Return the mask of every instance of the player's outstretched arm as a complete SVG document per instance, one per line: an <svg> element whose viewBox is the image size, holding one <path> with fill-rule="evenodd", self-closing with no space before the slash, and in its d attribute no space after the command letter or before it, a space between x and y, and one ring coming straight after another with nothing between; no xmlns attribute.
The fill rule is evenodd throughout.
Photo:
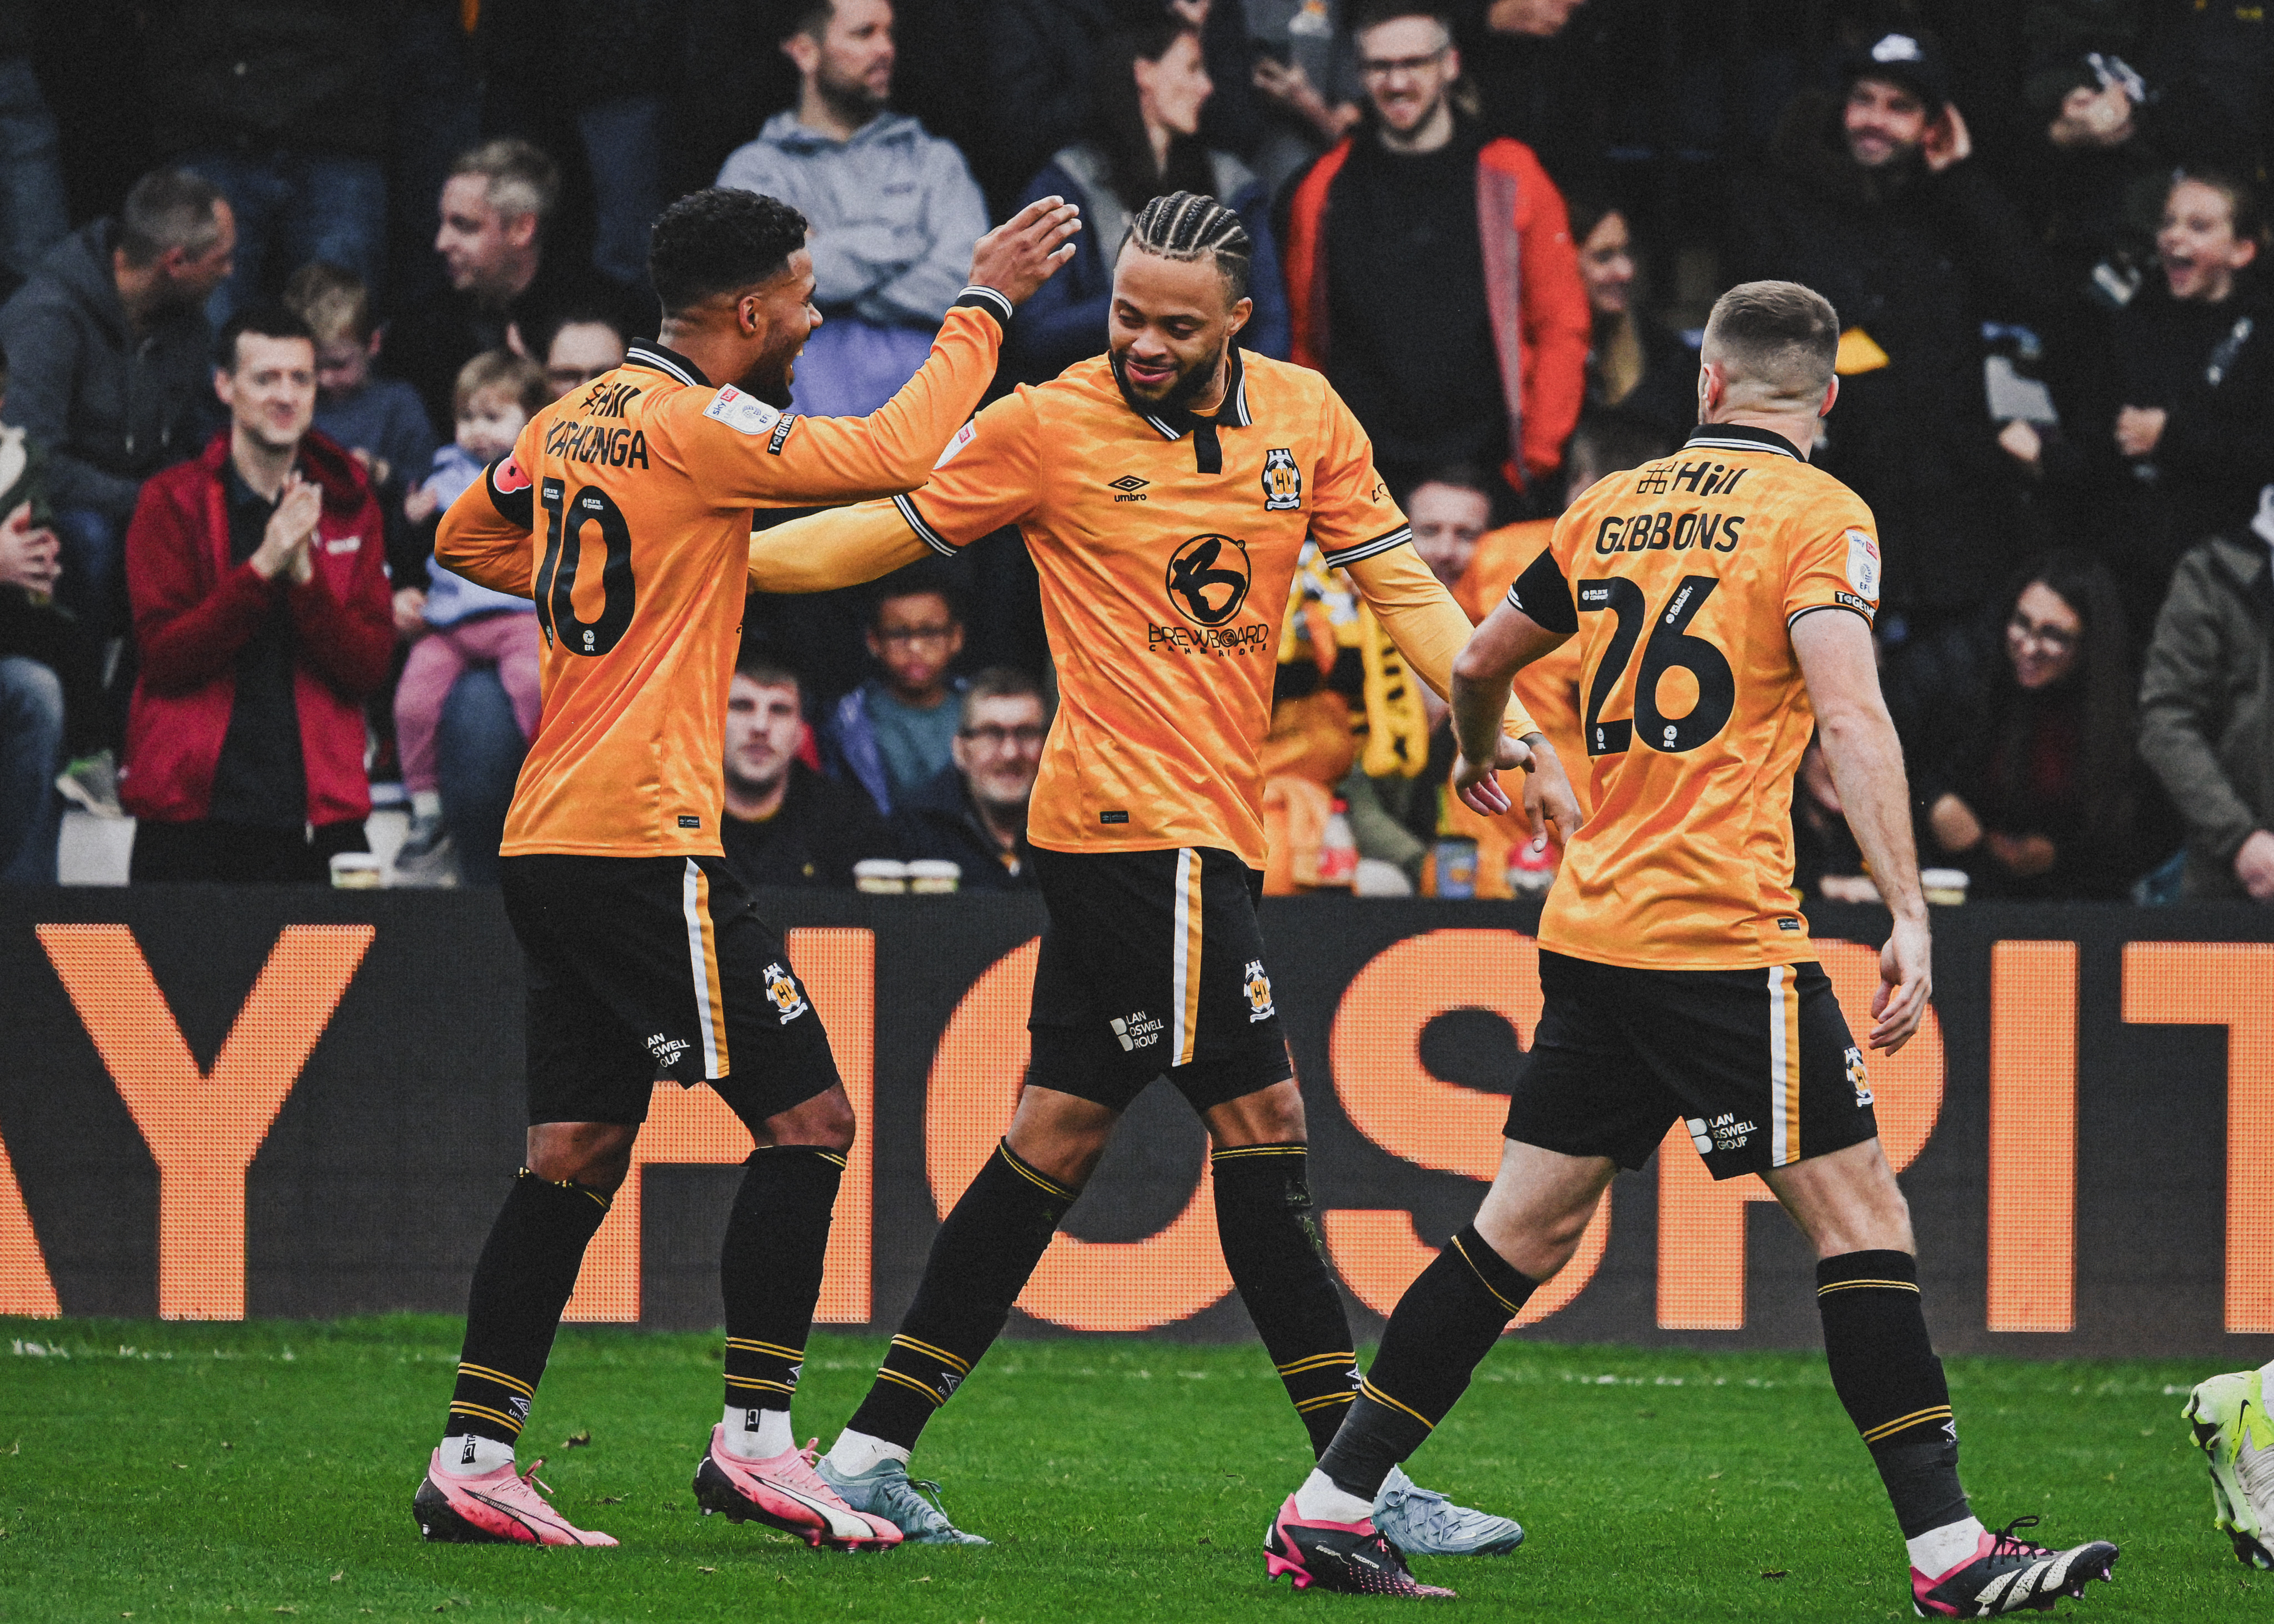
<svg viewBox="0 0 2274 1624"><path fill-rule="evenodd" d="M1525 666L1559 647L1570 634L1542 627L1526 613L1504 601L1474 631L1453 663L1449 696L1458 750L1452 783L1465 804L1481 815L1495 816L1509 810L1512 803L1495 776L1500 768L1521 768L1529 774L1523 799L1537 844L1545 838L1547 822L1553 822L1567 844L1585 821L1553 748L1526 717L1527 733L1521 741L1509 738L1502 723L1511 703L1513 678Z"/></svg>
<svg viewBox="0 0 2274 1624"><path fill-rule="evenodd" d="M1791 626L1790 636L1818 721L1821 743L1853 835L1895 923L1881 956L1882 985L1874 1001L1871 1046L1894 1053L1907 1041L1923 1021L1931 989L1930 930L1918 876L1901 749L1881 695L1870 628L1861 616L1842 609L1827 609L1802 614Z"/></svg>
<svg viewBox="0 0 2274 1624"><path fill-rule="evenodd" d="M533 593L534 562L531 543L534 516L532 490L515 455L509 455L491 466L452 503L439 523L434 555L438 563L478 584L516 597L530 598Z"/></svg>
<svg viewBox="0 0 2274 1624"><path fill-rule="evenodd" d="M1013 311L1071 258L1079 222L1076 207L1053 197L1037 201L982 238L974 252L973 285L949 312L925 364L892 399L867 417L779 418L770 412L727 419L742 432L714 438L714 492L724 502L768 506L805 506L858 500L913 491L923 484L949 443L976 410L997 370L1002 340Z"/></svg>
<svg viewBox="0 0 2274 1624"><path fill-rule="evenodd" d="M805 516L751 535L749 567L749 588L776 594L812 593L866 583L927 556L931 551L890 500L878 500Z"/></svg>
<svg viewBox="0 0 2274 1624"><path fill-rule="evenodd" d="M1475 632L1464 611L1411 546L1399 546L1344 568L1414 674L1441 697L1451 701L1457 684L1457 661ZM1528 772L1525 798L1527 814L1536 840L1545 836L1542 818L1555 822L1565 840L1577 830L1578 808L1557 759L1535 722L1504 686L1498 741L1492 748L1495 766L1522 767ZM1507 796L1495 781L1487 778L1485 785L1502 804L1491 810L1508 810Z"/></svg>

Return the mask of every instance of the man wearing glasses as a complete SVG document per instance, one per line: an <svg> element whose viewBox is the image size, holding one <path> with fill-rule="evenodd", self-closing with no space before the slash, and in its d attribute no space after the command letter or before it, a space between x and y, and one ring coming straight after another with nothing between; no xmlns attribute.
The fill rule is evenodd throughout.
<svg viewBox="0 0 2274 1624"><path fill-rule="evenodd" d="M1038 884L1027 838L1028 807L1038 774L1048 719L1043 694L1034 679L1017 670L996 666L976 675L964 690L951 764L904 803L892 824L903 856L910 860L946 860L960 865L963 890L1033 889Z"/></svg>
<svg viewBox="0 0 2274 1624"><path fill-rule="evenodd" d="M1454 101L1462 65L1448 19L1424 0L1373 0L1357 8L1353 24L1367 107L1362 125L1320 159L1294 186L1284 252L1296 362L1324 372L1369 434L1379 470L1395 488L1407 488L1434 467L1461 463L1499 469L1512 492L1525 492L1556 470L1582 404L1592 322L1562 198L1529 147L1509 138L1487 139Z"/></svg>
<svg viewBox="0 0 2274 1624"><path fill-rule="evenodd" d="M962 718L957 699L964 685L949 669L963 647L964 628L951 589L918 570L886 583L874 601L865 642L879 672L840 700L824 731L824 743L835 775L859 782L886 818L949 766Z"/></svg>

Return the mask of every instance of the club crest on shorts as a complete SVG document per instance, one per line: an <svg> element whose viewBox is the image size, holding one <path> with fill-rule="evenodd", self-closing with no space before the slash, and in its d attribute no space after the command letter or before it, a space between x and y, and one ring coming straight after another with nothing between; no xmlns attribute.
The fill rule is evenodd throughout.
<svg viewBox="0 0 2274 1624"><path fill-rule="evenodd" d="M1302 496L1302 477L1291 448L1275 447L1268 450L1261 475L1261 484L1266 498L1264 505L1267 511L1293 510L1300 508Z"/></svg>
<svg viewBox="0 0 2274 1624"><path fill-rule="evenodd" d="M1856 1103L1858 1109L1874 1104L1874 1094L1870 1086L1868 1071L1861 1047L1851 1046L1844 1051L1845 1077L1855 1092Z"/></svg>
<svg viewBox="0 0 2274 1624"><path fill-rule="evenodd" d="M1270 1018L1276 1013L1269 978L1261 960L1247 960L1243 974L1243 989L1250 1008L1249 1019L1251 1025Z"/></svg>
<svg viewBox="0 0 2274 1624"><path fill-rule="evenodd" d="M778 1008L780 1024L786 1024L805 1011L809 1006L795 980L779 962L769 963L764 972L766 996Z"/></svg>

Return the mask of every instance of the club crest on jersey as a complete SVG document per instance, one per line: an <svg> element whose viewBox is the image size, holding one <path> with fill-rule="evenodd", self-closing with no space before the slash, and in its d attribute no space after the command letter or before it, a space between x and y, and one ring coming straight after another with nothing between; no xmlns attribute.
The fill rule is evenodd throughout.
<svg viewBox="0 0 2274 1624"><path fill-rule="evenodd" d="M1246 961L1243 974L1243 988L1250 1007L1249 1020L1253 1025L1272 1017L1276 1012L1269 977L1261 959Z"/></svg>
<svg viewBox="0 0 2274 1624"><path fill-rule="evenodd" d="M732 385L721 386L703 415L749 437L768 435L781 418L780 411Z"/></svg>
<svg viewBox="0 0 2274 1624"><path fill-rule="evenodd" d="M1846 533L1848 545L1846 573L1850 584L1857 594L1866 598L1876 600L1879 595L1880 558L1879 549L1871 537L1860 529L1849 528Z"/></svg>
<svg viewBox="0 0 2274 1624"><path fill-rule="evenodd" d="M779 1024L785 1024L806 1011L809 1005L794 979L779 962L767 964L763 974L766 995L779 1011Z"/></svg>
<svg viewBox="0 0 2274 1624"><path fill-rule="evenodd" d="M1245 543L1220 533L1193 536L1176 549L1168 564L1165 584L1168 596L1185 617L1201 627L1220 627L1239 613L1250 589L1251 568Z"/></svg>
<svg viewBox="0 0 2274 1624"><path fill-rule="evenodd" d="M1302 494L1301 474L1290 448L1276 447L1268 450L1261 478L1266 500L1264 505L1267 511L1293 510L1300 508Z"/></svg>

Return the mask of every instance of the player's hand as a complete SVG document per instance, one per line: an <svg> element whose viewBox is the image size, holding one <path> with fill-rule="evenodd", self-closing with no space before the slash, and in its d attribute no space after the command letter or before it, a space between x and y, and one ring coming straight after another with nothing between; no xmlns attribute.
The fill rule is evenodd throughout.
<svg viewBox="0 0 2274 1624"><path fill-rule="evenodd" d="M1931 937L1925 919L1898 920L1880 955L1881 984L1872 1000L1873 1026L1869 1039L1871 1048L1894 1055L1915 1034L1926 1011L1931 993Z"/></svg>
<svg viewBox="0 0 2274 1624"><path fill-rule="evenodd" d="M1528 744L1503 734L1499 737L1495 758L1488 763L1472 763L1463 755L1457 756L1450 783L1464 803L1481 815L1490 816L1507 813L1513 804L1496 778L1498 769L1521 769L1529 773L1534 768L1533 755Z"/></svg>
<svg viewBox="0 0 2274 1624"><path fill-rule="evenodd" d="M974 247L971 283L1001 292L1015 306L1031 297L1048 278L1074 256L1074 235L1081 229L1078 207L1054 195L1036 201L979 239Z"/></svg>
<svg viewBox="0 0 2274 1624"><path fill-rule="evenodd" d="M1532 849L1536 853L1546 849L1551 823L1557 841L1567 848L1586 819L1555 752L1541 736L1536 743L1527 739L1532 749L1532 767L1523 784L1524 812L1532 835Z"/></svg>

